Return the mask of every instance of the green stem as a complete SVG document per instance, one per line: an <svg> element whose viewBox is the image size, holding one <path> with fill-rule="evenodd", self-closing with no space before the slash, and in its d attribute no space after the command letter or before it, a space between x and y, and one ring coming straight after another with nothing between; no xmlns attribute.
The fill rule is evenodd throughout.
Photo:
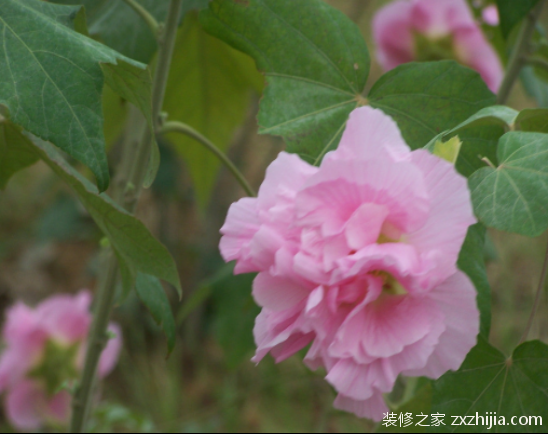
<svg viewBox="0 0 548 434"><path fill-rule="evenodd" d="M100 282L96 296L93 319L88 339L88 345L81 379L73 399L73 411L70 432L75 433L83 432L90 407L96 376L97 366L102 352L108 340L107 329L112 309L116 285L118 277L118 264L114 253L110 250L103 263L105 272ZM115 201L129 211L133 211L136 205L146 172L148 161L150 156L153 133L147 127L143 133L140 127L145 124L140 117L133 112L128 123L126 142L123 149L122 164L113 188L113 194ZM166 85L182 3L182 0L171 0L164 34L159 42L159 59L153 82L153 117L155 131L159 124L159 117ZM142 132L140 141L134 132Z"/></svg>
<svg viewBox="0 0 548 434"><path fill-rule="evenodd" d="M216 147L213 143L200 133L184 123L177 121L167 121L158 132L161 134L165 134L173 132L181 133L193 138L208 149L212 153L226 166L246 192L248 196L255 197L257 194L249 184L242 173L238 169L230 160L226 155L226 154Z"/></svg>
<svg viewBox="0 0 548 434"><path fill-rule="evenodd" d="M545 70L546 71L548 71L548 61L538 57L532 57L528 58L527 63L532 66L541 68Z"/></svg>
<svg viewBox="0 0 548 434"><path fill-rule="evenodd" d="M547 247L540 277L533 306L525 329L523 334L520 340L519 344L525 342L533 324L535 315L537 310L540 303L540 299L545 285L548 268L548 247Z"/></svg>
<svg viewBox="0 0 548 434"><path fill-rule="evenodd" d="M530 51L530 41L534 31L535 25L545 1L540 1L526 17L521 27L514 47L508 63L507 70L498 92L497 99L497 104L505 104L509 96L514 84L517 79L522 68L527 62L527 57Z"/></svg>
<svg viewBox="0 0 548 434"><path fill-rule="evenodd" d="M130 7L144 20L151 30L155 37L157 37L160 29L160 26L155 18L141 5L134 0L122 0Z"/></svg>

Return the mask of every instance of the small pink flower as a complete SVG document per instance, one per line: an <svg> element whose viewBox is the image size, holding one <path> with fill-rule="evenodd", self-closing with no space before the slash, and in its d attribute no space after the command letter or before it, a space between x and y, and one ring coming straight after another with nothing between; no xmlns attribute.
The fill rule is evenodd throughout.
<svg viewBox="0 0 548 434"><path fill-rule="evenodd" d="M313 167L296 156L282 152L268 169L257 198L245 198L232 205L222 230L221 252L226 261L236 260L235 273L258 272L253 287L253 296L262 309L256 321L254 332L257 349L254 361L258 362L270 352L278 363L311 343L305 362L312 370L323 366L328 372L326 379L339 392L334 406L379 421L387 409L381 394L391 391L398 374L437 378L449 369L457 369L475 343L479 327L479 314L475 301L475 289L466 275L457 269L456 261L469 225L475 223L466 181L449 163L423 150L410 151L393 120L379 110L363 107L352 112L337 150L327 154L320 167Z"/></svg>
<svg viewBox="0 0 548 434"><path fill-rule="evenodd" d="M482 11L482 18L485 23L491 26L495 26L499 25L499 18L498 9L496 5L491 4L491 5L486 6Z"/></svg>
<svg viewBox="0 0 548 434"><path fill-rule="evenodd" d="M91 315L89 311L91 296L86 290L74 296L64 295L55 295L44 301L33 309L19 302L8 310L3 335L6 346L0 359L0 392L6 392L6 414L16 428L24 430L33 430L49 423L62 424L66 422L70 412L70 395L67 391L47 390L52 388L59 389L65 381L69 382L75 380L74 375L81 371L85 354L87 336L91 322ZM113 324L108 328L116 336L109 341L101 357L98 370L100 378L106 376L115 366L121 346L121 331L117 325ZM48 364L53 350L56 355L55 361L63 360L62 366Z"/></svg>
<svg viewBox="0 0 548 434"><path fill-rule="evenodd" d="M499 59L494 50L485 38L470 11L465 0L397 0L387 5L378 11L373 20L373 33L377 46L377 58L384 70L390 70L403 63L418 60L431 60L454 59L463 64L478 71L491 90L496 92L503 78L503 70Z"/></svg>

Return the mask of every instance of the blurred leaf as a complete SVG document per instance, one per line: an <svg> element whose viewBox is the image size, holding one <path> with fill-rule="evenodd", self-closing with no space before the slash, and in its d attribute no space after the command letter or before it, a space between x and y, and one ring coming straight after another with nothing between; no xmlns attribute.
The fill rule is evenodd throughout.
<svg viewBox="0 0 548 434"><path fill-rule="evenodd" d="M182 292L176 266L170 254L164 246L152 236L142 222L121 208L106 193L99 194L95 186L72 167L64 160L54 146L46 142L36 139L32 142L22 135L20 140L26 140L27 145L36 152L57 175L74 189L83 205L90 214L97 225L108 238L118 258L125 292L129 292L133 287L138 272L155 276L172 284L181 295Z"/></svg>
<svg viewBox="0 0 548 434"><path fill-rule="evenodd" d="M520 76L522 82L525 89L528 94L534 97L540 107L548 107L548 83L544 81L539 77L538 77L533 68L529 66L525 66L521 71Z"/></svg>
<svg viewBox="0 0 548 434"><path fill-rule="evenodd" d="M256 71L252 60L247 56L233 49L221 41L205 33L202 29L195 14L189 14L178 34L165 97L164 108L171 120L181 120L203 134L222 150L226 150L234 134L235 129L243 122L250 102L251 89L261 91L263 78ZM200 144L187 136L173 133L166 136L187 162L193 180L198 201L202 207L206 205L211 193L220 165L219 160Z"/></svg>
<svg viewBox="0 0 548 434"><path fill-rule="evenodd" d="M8 121L5 121L0 113L0 189L5 189L9 180L13 174L33 164L38 161L38 157L30 150L25 146L24 139L21 135L19 128Z"/></svg>
<svg viewBox="0 0 548 434"><path fill-rule="evenodd" d="M121 136L127 115L128 108L125 100L116 93L108 86L104 86L102 96L102 107L104 118L104 123L103 128L107 149L112 146L117 139Z"/></svg>
<svg viewBox="0 0 548 434"><path fill-rule="evenodd" d="M474 418L474 426L465 425L453 426L449 423L444 426L428 428L427 432L516 432L545 433L548 414L548 346L540 341L532 341L526 342L516 348L511 358L506 357L480 337L477 346L473 348L458 371L447 373L434 383L434 388L432 413L436 412L452 416L466 416ZM491 427L487 424L475 423L476 414L483 417L496 411L498 425ZM542 421L533 419L533 425L512 424L511 416L534 416L542 418ZM499 423L501 415L505 417L505 424Z"/></svg>
<svg viewBox="0 0 548 434"><path fill-rule="evenodd" d="M410 63L402 65L388 72L377 81L371 90L368 97L371 106L379 108L392 117L397 123L407 144L413 149L424 147L432 139L445 130L449 130L478 112L481 109L494 104L495 97L485 84L478 73L460 65L452 60L432 62Z"/></svg>
<svg viewBox="0 0 548 434"><path fill-rule="evenodd" d="M539 133L519 132L511 132L504 135L499 141L498 152L499 167L486 167L479 170L470 177L469 181L475 213L484 224L491 227L528 236L538 236L548 227L548 184L547 180L548 172L548 135Z"/></svg>
<svg viewBox="0 0 548 434"><path fill-rule="evenodd" d="M367 48L357 26L344 15L321 0L291 2L276 0L251 0L243 2L236 0L215 0L200 15L201 21L207 31L255 58L258 69L266 73L267 82L258 117L260 132L284 136L288 151L297 153L304 159L312 163L320 160L327 151L335 148L350 112L365 101L361 96L369 71L370 62Z"/></svg>
<svg viewBox="0 0 548 434"><path fill-rule="evenodd" d="M381 423L377 426L376 433L425 433L427 428L421 425L417 426L419 420L416 416L419 414L431 414L432 396L432 391L431 382L429 381L417 390L415 394L411 399L394 409L394 413L401 414L411 413L412 415L413 422L409 427L404 427L403 424L398 424L403 426L391 426L387 427Z"/></svg>
<svg viewBox="0 0 548 434"><path fill-rule="evenodd" d="M138 272L135 285L138 296L149 311L157 324L162 327L166 336L168 344L168 355L172 352L175 346L176 338L176 328L174 319L170 304L161 283L156 277Z"/></svg>
<svg viewBox="0 0 548 434"><path fill-rule="evenodd" d="M252 330L254 326L255 319L260 310L251 296L252 284L255 274L244 274L240 275L229 275L211 284L213 300L214 318L214 330L216 337L224 351L227 365L231 369L236 368L251 351L255 348Z"/></svg>
<svg viewBox="0 0 548 434"><path fill-rule="evenodd" d="M536 132L548 133L548 109L525 109L520 112L516 120L516 124L521 131Z"/></svg>
<svg viewBox="0 0 548 434"><path fill-rule="evenodd" d="M104 81L100 63L111 64L110 69L117 72L121 81L131 87L130 76L127 72L128 65L136 69L145 69L144 65L135 62L73 30L72 19L77 16L80 7L62 6L35 0L4 0L0 9L0 27L3 32L3 43L0 49L0 75L3 79L0 89L0 102L6 105L11 113L11 120L42 139L50 141L76 159L87 165L95 175L100 191L106 190L109 183L109 173L102 126L101 95Z"/></svg>
<svg viewBox="0 0 548 434"><path fill-rule="evenodd" d="M457 264L459 269L468 275L475 287L477 292L477 304L480 311L480 334L487 339L489 336L491 321L491 291L486 271L484 252L486 229L480 222L469 227L466 237L460 252Z"/></svg>
<svg viewBox="0 0 548 434"><path fill-rule="evenodd" d="M94 411L87 424L86 429L91 433L135 432L138 433L151 433L158 432L155 428L153 422L145 416L140 413L133 412L122 405L102 402Z"/></svg>
<svg viewBox="0 0 548 434"><path fill-rule="evenodd" d="M507 38L515 25L519 23L536 4L540 0L496 0L497 7L499 12L500 26L504 37Z"/></svg>

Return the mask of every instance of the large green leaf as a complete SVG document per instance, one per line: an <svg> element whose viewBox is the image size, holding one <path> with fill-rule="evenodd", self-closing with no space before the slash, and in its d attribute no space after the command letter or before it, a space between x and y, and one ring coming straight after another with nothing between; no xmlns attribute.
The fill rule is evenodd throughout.
<svg viewBox="0 0 548 434"><path fill-rule="evenodd" d="M54 146L37 138L33 141L20 134L20 143L25 145L36 153L59 177L73 188L80 200L95 222L109 240L119 260L125 292L129 292L133 288L138 272L158 277L172 284L178 291L180 295L182 291L176 266L169 252L148 230L142 222L121 208L107 195L103 193L99 194L97 188L66 162Z"/></svg>
<svg viewBox="0 0 548 434"><path fill-rule="evenodd" d="M36 154L26 147L20 132L16 126L9 122L0 115L0 189L4 189L12 175L18 171L31 165L38 161Z"/></svg>
<svg viewBox="0 0 548 434"><path fill-rule="evenodd" d="M497 153L499 163L498 167L486 167L473 174L469 180L475 212L479 219L488 226L529 236L538 236L548 227L548 135L540 133L522 132L511 132L506 134L500 139Z"/></svg>
<svg viewBox="0 0 548 434"><path fill-rule="evenodd" d="M294 2L275 0L252 0L243 2L235 0L213 0L207 10L202 11L200 18L206 30L254 58L258 68L266 74L267 83L258 118L261 132L280 135L286 139L288 151L297 153L310 162L319 161L326 151L336 147L350 111L366 101L361 96L368 75L370 63L368 52L359 30L347 17L321 0L313 0Z"/></svg>
<svg viewBox="0 0 548 434"><path fill-rule="evenodd" d="M412 149L423 147L433 138L445 130L449 130L484 108L494 104L495 98L477 73L453 61L439 61L435 62L409 63L402 65L390 71L379 79L370 91L368 99L371 106L380 108L397 122L404 138Z"/></svg>
<svg viewBox="0 0 548 434"><path fill-rule="evenodd" d="M0 47L0 102L9 108L12 121L38 136L55 144L76 159L87 165L95 174L100 191L106 189L110 181L102 125L101 95L104 81L100 63L111 64L118 78L115 82L109 81L115 91L122 83L132 86L133 75L128 72L127 68L144 69L144 65L135 62L73 30L72 19L77 16L80 7L55 5L37 0L0 0L0 29L3 43Z"/></svg>
<svg viewBox="0 0 548 434"><path fill-rule="evenodd" d="M172 352L175 346L176 338L176 328L174 319L170 304L161 283L156 277L138 272L136 279L135 286L137 294L143 303L147 308L157 324L162 327L167 338L168 346L168 353Z"/></svg>
<svg viewBox="0 0 548 434"><path fill-rule="evenodd" d="M480 334L487 339L489 337L489 333L491 322L491 294L490 287L486 272L484 257L485 233L485 227L479 223L469 227L463 246L460 252L457 264L460 270L467 274L473 283L477 291L477 304L480 311Z"/></svg>
<svg viewBox="0 0 548 434"><path fill-rule="evenodd" d="M432 413L437 412L446 415L446 425L428 429L429 432L513 432L546 433L548 421L548 346L538 341L526 342L516 348L510 358L505 357L502 353L488 344L484 339L480 338L477 346L471 351L458 371L447 373L434 383L434 389ZM494 416L496 412L497 425L489 426L486 415ZM522 425L519 418L524 416L532 422ZM462 420L454 416L462 416L467 424L462 424ZM483 417L484 424L479 417ZM504 421L499 418L504 416Z"/></svg>
<svg viewBox="0 0 548 434"><path fill-rule="evenodd" d="M507 38L510 33L516 24L520 22L527 14L538 2L540 0L496 0L497 5L499 12L501 30L504 37Z"/></svg>
<svg viewBox="0 0 548 434"><path fill-rule="evenodd" d="M164 108L171 120L181 120L203 134L222 150L226 150L238 125L244 120L250 100L250 89L261 90L263 79L254 67L252 59L215 38L207 34L202 30L195 14L188 14L183 25L178 34L165 97ZM172 133L166 136L187 162L193 180L199 205L205 206L212 190L220 165L218 159L198 142L184 135Z"/></svg>

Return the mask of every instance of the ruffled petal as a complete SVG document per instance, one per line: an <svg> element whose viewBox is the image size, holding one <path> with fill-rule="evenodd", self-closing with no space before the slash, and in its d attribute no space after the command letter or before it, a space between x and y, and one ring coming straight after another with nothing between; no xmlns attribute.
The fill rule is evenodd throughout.
<svg viewBox="0 0 548 434"><path fill-rule="evenodd" d="M371 419L377 422L383 420L384 416L389 410L385 402L381 392L375 392L371 397L365 400L356 400L339 393L334 402L334 407L338 409L352 413L361 418L366 418Z"/></svg>

